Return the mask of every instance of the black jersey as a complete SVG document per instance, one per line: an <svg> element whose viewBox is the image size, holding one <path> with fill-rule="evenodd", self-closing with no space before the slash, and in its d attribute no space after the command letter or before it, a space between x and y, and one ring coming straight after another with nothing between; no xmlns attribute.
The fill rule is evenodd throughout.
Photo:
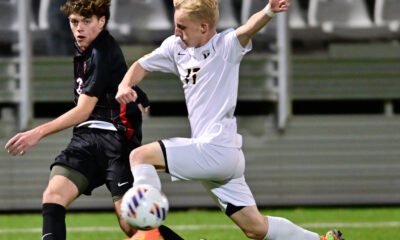
<svg viewBox="0 0 400 240"><path fill-rule="evenodd" d="M134 134L141 142L141 131L142 115L136 103L130 103L126 105L119 104L115 99L118 89L118 87L128 69L122 52L118 44L108 31L103 30L91 44L87 49L82 49L76 43L76 50L74 58L74 65L75 81L74 88L75 104L77 104L80 94L85 94L98 97L98 101L88 120L98 120L112 123L119 131L124 131L129 140ZM138 89L142 98L147 96Z"/></svg>

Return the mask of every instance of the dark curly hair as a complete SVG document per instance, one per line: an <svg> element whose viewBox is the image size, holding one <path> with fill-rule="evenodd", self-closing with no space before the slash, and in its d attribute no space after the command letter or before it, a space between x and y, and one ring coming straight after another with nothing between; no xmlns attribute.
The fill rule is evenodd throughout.
<svg viewBox="0 0 400 240"><path fill-rule="evenodd" d="M60 9L67 17L71 15L72 14L77 14L82 16L86 18L90 18L94 15L100 18L105 15L106 21L106 25L108 21L110 16L110 8L111 0L67 0L66 2Z"/></svg>

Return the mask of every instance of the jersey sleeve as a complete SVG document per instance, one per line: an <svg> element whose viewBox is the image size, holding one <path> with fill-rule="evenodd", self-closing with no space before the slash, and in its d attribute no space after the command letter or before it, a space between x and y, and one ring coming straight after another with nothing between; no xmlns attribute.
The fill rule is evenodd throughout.
<svg viewBox="0 0 400 240"><path fill-rule="evenodd" d="M108 82L112 79L111 78L107 69L109 69L107 58L104 53L97 50L93 50L94 55L90 63L86 63L89 67L87 70L87 78L82 88L82 94L86 94L95 96L100 99L102 95L106 92L106 89L109 84Z"/></svg>
<svg viewBox="0 0 400 240"><path fill-rule="evenodd" d="M244 47L241 45L238 38L235 30L233 29L228 29L221 34L221 37L219 43L219 47L222 48L223 57L229 62L234 64L240 62L245 54L252 50L252 43L251 41Z"/></svg>
<svg viewBox="0 0 400 240"><path fill-rule="evenodd" d="M156 49L151 53L139 59L139 64L147 71L151 72L156 71L168 73L172 73L178 76L178 70L174 58L175 36L172 36L163 41L162 45Z"/></svg>

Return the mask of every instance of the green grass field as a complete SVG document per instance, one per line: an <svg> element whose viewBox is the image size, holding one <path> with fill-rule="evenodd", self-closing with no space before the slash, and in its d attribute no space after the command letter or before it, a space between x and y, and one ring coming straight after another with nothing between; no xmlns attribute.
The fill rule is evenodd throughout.
<svg viewBox="0 0 400 240"><path fill-rule="evenodd" d="M384 207L380 208L299 208L277 209L263 209L262 212L269 215L285 217L306 228L321 234L332 228L337 228L341 229L346 240L390 240L399 239L400 235L400 208L392 207ZM187 240L197 240L204 237L208 240L233 240L246 239L239 229L233 225L231 221L223 214L217 210L189 210L187 211L171 211L167 219L166 224L172 228ZM90 239L103 240L123 240L125 237L119 229L114 213L71 213L67 214L68 240L86 240ZM41 225L41 214L0 214L0 240L35 240L40 239Z"/></svg>

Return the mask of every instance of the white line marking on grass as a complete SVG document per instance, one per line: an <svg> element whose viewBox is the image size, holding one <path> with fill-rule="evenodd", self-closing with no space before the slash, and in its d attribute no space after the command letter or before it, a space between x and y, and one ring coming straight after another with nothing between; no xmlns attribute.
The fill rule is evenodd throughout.
<svg viewBox="0 0 400 240"><path fill-rule="evenodd" d="M380 227L382 228L387 227L391 228L392 227L400 227L400 222L365 222L363 223L308 223L298 224L302 227L307 228L363 228ZM169 226L173 229L182 230L191 230L212 229L234 229L239 228L235 225L178 225L176 226Z"/></svg>
<svg viewBox="0 0 400 240"><path fill-rule="evenodd" d="M67 231L70 232L93 232L97 231L106 232L113 232L120 231L122 230L118 227L67 227ZM0 234L9 233L41 233L43 229L39 228L21 228L19 229L0 229Z"/></svg>
<svg viewBox="0 0 400 240"><path fill-rule="evenodd" d="M302 227L307 228L324 228L337 227L356 228L361 228L380 227L400 227L400 222L363 222L359 223L310 223L300 224Z"/></svg>
<svg viewBox="0 0 400 240"><path fill-rule="evenodd" d="M360 222L358 223L304 223L299 225L305 228L369 228L373 227L385 228L400 227L400 222ZM191 230L214 229L238 229L237 225L177 225L168 227L178 230ZM67 231L70 232L114 232L121 231L119 227L67 227ZM0 229L0 234L11 233L38 233L42 232L42 228L17 228L15 229Z"/></svg>

